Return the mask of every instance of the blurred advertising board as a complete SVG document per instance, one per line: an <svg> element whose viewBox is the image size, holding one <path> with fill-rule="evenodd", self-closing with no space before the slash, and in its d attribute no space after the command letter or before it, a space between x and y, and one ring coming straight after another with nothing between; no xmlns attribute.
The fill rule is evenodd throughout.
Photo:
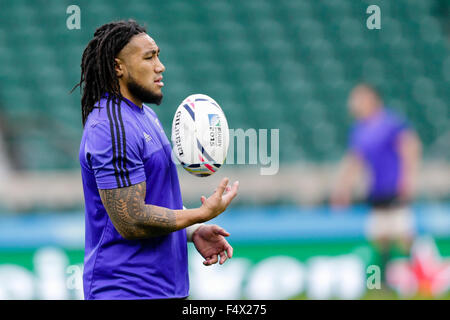
<svg viewBox="0 0 450 320"><path fill-rule="evenodd" d="M265 207L259 208L234 209L213 221L232 233L228 241L234 246L234 256L223 265L203 266L201 258L193 246L189 244L190 290L192 299L281 299L298 298L321 299L360 299L371 295L384 298L379 287L380 275L375 250L365 237L365 224L367 220L367 208L357 207L347 212L333 213L325 208L303 209L288 207ZM68 214L56 214L19 216L1 216L0 224L0 299L82 299L82 272L84 236L84 218L82 213ZM407 257L394 250L393 257L386 270L387 280L397 295L408 298L420 293L429 296L442 297L448 295L450 288L450 205L424 205L415 207L419 237L413 247L413 254Z"/></svg>

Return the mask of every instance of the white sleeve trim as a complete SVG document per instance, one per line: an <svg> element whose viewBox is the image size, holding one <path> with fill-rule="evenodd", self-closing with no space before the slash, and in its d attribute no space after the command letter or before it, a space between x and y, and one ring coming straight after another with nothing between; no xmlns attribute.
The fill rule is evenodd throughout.
<svg viewBox="0 0 450 320"><path fill-rule="evenodd" d="M190 242L192 242L192 237L194 233L200 226L204 225L204 223L196 223L198 224L194 224L186 228L187 241ZM183 210L186 210L186 208L187 207L183 206Z"/></svg>

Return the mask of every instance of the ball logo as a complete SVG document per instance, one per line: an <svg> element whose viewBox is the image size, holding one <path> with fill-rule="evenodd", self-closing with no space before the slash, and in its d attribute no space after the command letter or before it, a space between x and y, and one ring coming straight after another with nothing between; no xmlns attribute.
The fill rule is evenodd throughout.
<svg viewBox="0 0 450 320"><path fill-rule="evenodd" d="M210 128L209 137L210 146L214 146L221 147L222 145L222 133L220 123L220 118L218 114L208 114ZM215 152L212 152L213 157L215 154Z"/></svg>
<svg viewBox="0 0 450 320"><path fill-rule="evenodd" d="M174 131L173 129L174 135L174 140L177 151L179 156L183 156L184 153L183 150L181 143L180 131L180 127L181 111L178 111L175 116L174 123L173 128L174 126Z"/></svg>
<svg viewBox="0 0 450 320"><path fill-rule="evenodd" d="M209 122L209 123L211 127L220 126L220 119L218 114L208 114Z"/></svg>

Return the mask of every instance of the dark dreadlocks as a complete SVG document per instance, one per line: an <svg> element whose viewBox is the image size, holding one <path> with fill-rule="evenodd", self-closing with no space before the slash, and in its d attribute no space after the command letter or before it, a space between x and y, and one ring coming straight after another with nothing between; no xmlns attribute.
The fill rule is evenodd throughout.
<svg viewBox="0 0 450 320"><path fill-rule="evenodd" d="M146 33L145 27L140 26L132 19L127 21L118 21L109 23L102 26L97 29L94 34L94 38L89 42L83 53L81 65L81 76L80 81L72 90L79 86L82 93L81 105L82 113L82 122L84 126L88 116L95 107L94 104L106 93L108 93L108 99L112 99L117 103L123 98L120 92L119 82L115 72L115 59L117 55L133 36L142 33Z"/></svg>

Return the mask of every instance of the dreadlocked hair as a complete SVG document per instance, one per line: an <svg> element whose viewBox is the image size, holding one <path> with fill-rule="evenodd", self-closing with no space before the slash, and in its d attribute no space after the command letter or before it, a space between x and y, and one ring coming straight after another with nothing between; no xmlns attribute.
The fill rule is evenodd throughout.
<svg viewBox="0 0 450 320"><path fill-rule="evenodd" d="M104 94L108 93L108 104L111 100L118 104L123 98L120 92L119 82L115 72L115 59L117 55L133 36L142 33L146 33L145 27L138 25L136 21L130 19L127 21L122 20L106 24L96 29L93 39L89 42L84 51L82 57L80 82L73 87L72 92L79 86L82 93L81 103L82 119L83 128L88 116L94 108L99 108L94 106Z"/></svg>

